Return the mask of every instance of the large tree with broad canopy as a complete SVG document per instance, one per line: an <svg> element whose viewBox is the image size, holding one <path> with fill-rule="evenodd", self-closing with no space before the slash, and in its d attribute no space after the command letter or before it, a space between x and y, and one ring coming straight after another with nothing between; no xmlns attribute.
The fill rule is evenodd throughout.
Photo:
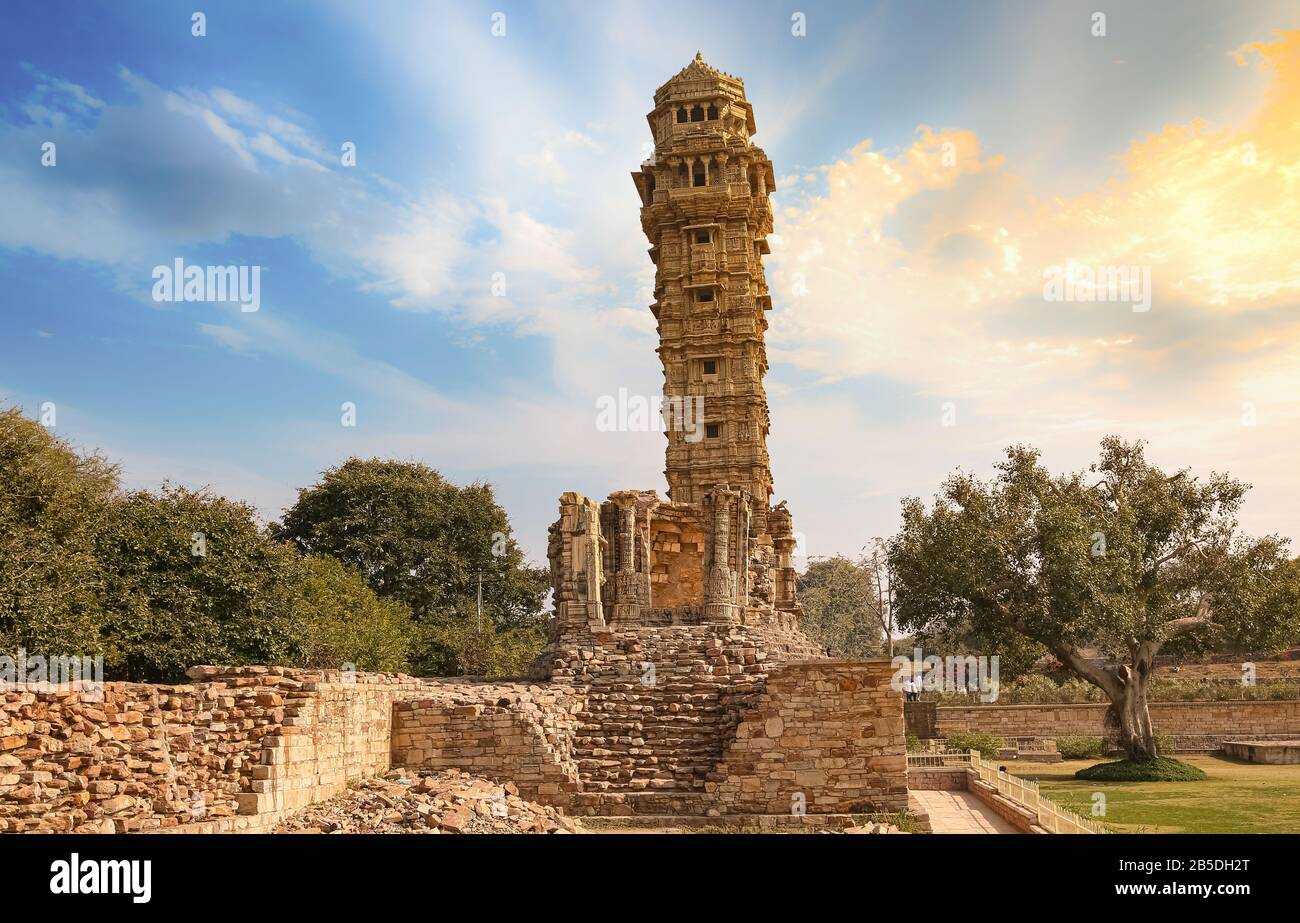
<svg viewBox="0 0 1300 923"><path fill-rule="evenodd" d="M890 561L896 575L896 607L901 627L928 631L959 627L991 640L1011 629L1046 646L1067 668L1106 692L1118 722L1120 743L1130 760L1145 761L1159 756L1147 705L1147 691L1158 653L1167 642L1185 640L1269 650L1294 641L1300 631L1300 569L1287 553L1287 540L1274 535L1251 539L1239 534L1237 516L1249 486L1221 473L1200 480L1185 469L1169 475L1146 460L1143 443L1104 437L1099 459L1082 472L1051 476L1032 447L1012 446L990 482L956 472L944 484L930 509L915 497L903 501L903 529L890 541ZM1085 649L1099 649L1103 658L1084 656Z"/></svg>

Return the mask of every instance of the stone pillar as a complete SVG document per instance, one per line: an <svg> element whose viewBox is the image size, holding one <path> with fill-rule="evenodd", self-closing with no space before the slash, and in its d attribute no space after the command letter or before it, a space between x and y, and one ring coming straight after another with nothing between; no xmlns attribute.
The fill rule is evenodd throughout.
<svg viewBox="0 0 1300 923"><path fill-rule="evenodd" d="M727 173L727 165L729 158L727 152L723 151L715 154L715 160L717 164L718 174L719 180L721 184L726 185L730 182ZM719 245L718 252L722 252L723 248Z"/></svg>
<svg viewBox="0 0 1300 923"><path fill-rule="evenodd" d="M740 495L726 485L717 485L705 493L704 508L709 517L708 554L706 562L705 589L703 616L705 622L737 623L741 622L741 608L736 602L732 570L729 564L731 556L731 519L734 502Z"/></svg>
<svg viewBox="0 0 1300 923"><path fill-rule="evenodd" d="M611 621L616 624L636 624L641 617L640 580L637 572L636 549L637 492L625 491L610 495L610 499L618 505L618 528L616 536L615 557L617 564L615 583L615 597Z"/></svg>
<svg viewBox="0 0 1300 923"><path fill-rule="evenodd" d="M776 609L789 611L797 609L796 592L796 573L793 561L796 542L792 529L792 517L783 502L769 512L767 519L777 559L776 564L777 570L774 605Z"/></svg>
<svg viewBox="0 0 1300 923"><path fill-rule="evenodd" d="M555 590L555 636L558 641L589 634L605 627L601 599L602 574L601 570L602 542L598 505L580 494L569 491L560 497L560 519L551 527L548 551Z"/></svg>
<svg viewBox="0 0 1300 923"><path fill-rule="evenodd" d="M638 599L643 608L650 608L652 604L651 559L652 538L650 525L653 513L660 503L654 492L646 492L638 502L636 507L638 515L637 532L639 539L639 550L637 563Z"/></svg>
<svg viewBox="0 0 1300 923"><path fill-rule="evenodd" d="M736 507L737 534L735 538L736 552L736 601L743 608L749 607L750 580L749 568L751 519L749 496L742 491L737 498Z"/></svg>

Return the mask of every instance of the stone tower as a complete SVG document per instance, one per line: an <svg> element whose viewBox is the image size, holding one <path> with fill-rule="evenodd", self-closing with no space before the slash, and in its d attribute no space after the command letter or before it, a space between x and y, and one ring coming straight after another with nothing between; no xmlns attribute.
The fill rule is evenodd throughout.
<svg viewBox="0 0 1300 923"><path fill-rule="evenodd" d="M563 705L574 729L563 751L573 775L546 785L572 795L571 807L589 815L787 813L797 792L812 812L836 813L906 809L907 797L901 697L888 688L889 663L855 664L832 660L803 630L794 562L797 539L786 503L771 504L772 482L766 441L770 423L764 389L767 294L762 262L772 225L773 169L763 152L751 143L756 124L741 81L708 65L699 56L656 91L649 119L655 153L632 176L641 197L641 222L657 272L652 311L658 322L667 426L667 500L648 489L615 490L603 501L566 491L547 539L554 607L549 641L529 671L534 678L561 681L582 706Z"/></svg>
<svg viewBox="0 0 1300 923"><path fill-rule="evenodd" d="M743 626L769 656L816 656L820 651L801 631L794 562L796 536L786 504L771 505L772 481L767 445L769 414L764 390L766 313L771 307L762 265L773 223L769 196L775 182L770 161L750 140L757 128L741 80L711 67L698 56L657 91L649 118L655 153L632 176L642 199L641 221L657 271L652 310L658 322L667 421L667 501L651 490L618 490L602 503L575 492L563 494L548 543L555 607L552 642L538 664L545 676L577 648L599 648L620 632L672 629L680 640L691 636L687 629L711 625L704 635Z"/></svg>
<svg viewBox="0 0 1300 923"><path fill-rule="evenodd" d="M678 406L673 399L697 399L686 407L703 407L703 426L667 426L666 472L670 502L701 503L710 487L723 484L745 491L755 502L760 518L770 503L772 479L766 441L770 422L763 381L767 368L765 347L766 311L772 307L761 263L773 225L769 196L774 184L772 165L762 150L751 143L756 123L741 80L709 66L698 53L693 61L654 93L654 109L647 115L655 146L653 157L632 175L642 199L641 222L657 269L652 310L658 322L666 408Z"/></svg>

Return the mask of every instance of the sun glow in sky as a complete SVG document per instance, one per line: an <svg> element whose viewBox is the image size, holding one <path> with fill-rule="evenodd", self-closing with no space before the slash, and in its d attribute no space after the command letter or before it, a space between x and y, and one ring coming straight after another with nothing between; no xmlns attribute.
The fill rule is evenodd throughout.
<svg viewBox="0 0 1300 923"><path fill-rule="evenodd" d="M779 180L768 278L774 303L769 340L774 499L788 498L810 554L850 553L896 527L900 497L930 494L955 466L985 473L1007 444L1029 441L1059 470L1088 463L1104 433L1147 439L1156 463L1230 472L1255 485L1242 517L1247 530L1300 537L1300 499L1293 487L1300 434L1300 11L1293 3L1147 3L1109 15L1105 37L1093 35L1089 4L808 4L808 36L791 37L788 10L776 4L719 4L704 18L690 5L616 5L224 4L210 12L207 37L191 37L189 17L163 4L6 4L0 54L0 398L29 410L55 401L60 434L121 460L129 484L152 487L165 477L251 500L271 519L324 468L354 454L420 458L458 480L491 479L536 560L561 492L663 487L663 436L598 432L595 402L605 394L656 394L662 385L649 306L653 276L629 174L644 159L652 91L701 49L709 63L742 77ZM151 267L176 260L262 265L262 310L151 301ZM1150 310L1115 301L1048 301L1044 274L1064 265L1146 269ZM357 427L339 427L343 401L357 404ZM58 166L41 167L43 142L57 142ZM489 34L496 8L508 14L507 36ZM357 167L340 166L343 142L356 143Z"/></svg>

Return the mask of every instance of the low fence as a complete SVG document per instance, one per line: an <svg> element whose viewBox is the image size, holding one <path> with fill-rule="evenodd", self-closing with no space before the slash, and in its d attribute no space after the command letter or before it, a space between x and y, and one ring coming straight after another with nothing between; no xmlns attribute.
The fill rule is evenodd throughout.
<svg viewBox="0 0 1300 923"><path fill-rule="evenodd" d="M934 753L908 753L908 769L965 768L1003 797L1036 816L1038 825L1050 833L1071 834L1099 834L1107 832L1101 824L1081 817L1063 808L1041 794L1037 783L1001 771L993 762L983 759L977 751L949 751Z"/></svg>

